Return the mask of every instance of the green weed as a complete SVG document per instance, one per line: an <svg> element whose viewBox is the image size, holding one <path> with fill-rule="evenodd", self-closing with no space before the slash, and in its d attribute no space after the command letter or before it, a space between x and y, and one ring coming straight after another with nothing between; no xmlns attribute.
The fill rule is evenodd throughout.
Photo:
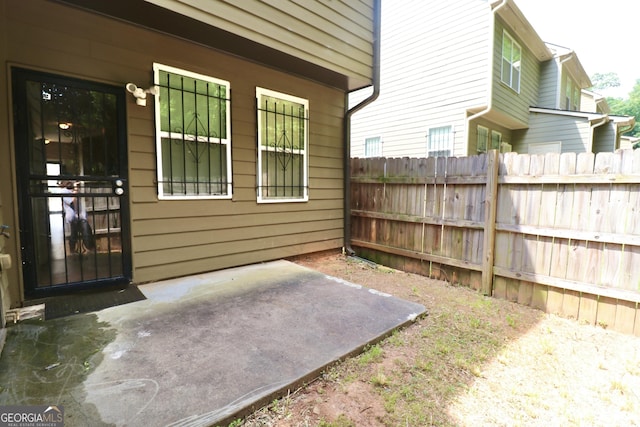
<svg viewBox="0 0 640 427"><path fill-rule="evenodd" d="M345 415L341 413L335 421L329 422L331 421L322 420L318 423L318 427L355 427L355 423L351 420Z"/></svg>
<svg viewBox="0 0 640 427"><path fill-rule="evenodd" d="M382 371L378 371L371 379L371 382L374 386L379 387L384 387L388 385L389 384L389 380L387 376Z"/></svg>
<svg viewBox="0 0 640 427"><path fill-rule="evenodd" d="M380 361L382 359L383 351L379 344L368 347L365 351L359 358L359 365L366 365Z"/></svg>
<svg viewBox="0 0 640 427"><path fill-rule="evenodd" d="M517 324L516 319L509 314L507 314L506 319L507 324L511 327L514 328L516 328Z"/></svg>

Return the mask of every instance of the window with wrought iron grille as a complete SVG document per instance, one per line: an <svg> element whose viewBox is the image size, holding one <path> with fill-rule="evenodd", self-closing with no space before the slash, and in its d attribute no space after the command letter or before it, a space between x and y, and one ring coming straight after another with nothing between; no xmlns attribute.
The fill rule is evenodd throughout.
<svg viewBox="0 0 640 427"><path fill-rule="evenodd" d="M257 135L258 155L257 200L264 203L275 202L308 201L308 193L308 100L261 88L256 88L258 130Z"/></svg>
<svg viewBox="0 0 640 427"><path fill-rule="evenodd" d="M365 157L381 157L383 154L382 145L382 141L381 137L374 137L370 138L365 138Z"/></svg>
<svg viewBox="0 0 640 427"><path fill-rule="evenodd" d="M154 80L159 92L155 97L156 130L158 165L158 194L161 199L209 198L232 198L231 161L230 84L226 81L159 64L154 64Z"/></svg>
<svg viewBox="0 0 640 427"><path fill-rule="evenodd" d="M427 157L447 157L453 155L453 137L452 126L444 126L438 127L430 128L427 135Z"/></svg>
<svg viewBox="0 0 640 427"><path fill-rule="evenodd" d="M520 87L520 81L522 62L522 53L521 46L505 31L503 32L502 49L501 81L507 85L515 91L519 93Z"/></svg>

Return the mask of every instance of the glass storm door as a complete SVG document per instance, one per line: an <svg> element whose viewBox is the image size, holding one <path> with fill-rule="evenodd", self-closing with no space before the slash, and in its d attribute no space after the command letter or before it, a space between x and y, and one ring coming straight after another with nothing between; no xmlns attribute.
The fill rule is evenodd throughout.
<svg viewBox="0 0 640 427"><path fill-rule="evenodd" d="M16 171L19 196L20 230L25 292L28 297L37 297L61 292L129 283L131 276L127 170L126 157L125 102L122 88L67 78L20 69L12 69L16 151Z"/></svg>

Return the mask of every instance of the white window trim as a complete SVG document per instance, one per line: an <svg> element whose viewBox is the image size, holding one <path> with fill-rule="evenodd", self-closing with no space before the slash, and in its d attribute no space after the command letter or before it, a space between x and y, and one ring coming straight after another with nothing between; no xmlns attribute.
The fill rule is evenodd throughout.
<svg viewBox="0 0 640 427"><path fill-rule="evenodd" d="M522 68L523 55L522 48L520 44L516 41L514 37L509 34L506 30L503 30L503 36L501 46L501 63L500 67L501 73L501 82L514 91L519 94L520 93L522 73L523 67ZM503 69L502 62L505 58L503 49L505 37L511 40L512 46L517 46L520 52L520 63L517 67L519 69L517 85L517 90L514 86L513 75L513 70L516 66L514 62L511 62L513 58L509 58L510 72L509 81L505 81L505 77L503 74ZM513 53L513 47L512 50Z"/></svg>
<svg viewBox="0 0 640 427"><path fill-rule="evenodd" d="M439 157L437 156L430 156L429 153L436 151L445 151L443 150L430 150L429 143L431 133L433 129L436 129L450 127L450 134L449 148L445 149L449 151L449 155L445 157L450 157L454 156L455 136L455 128L453 124L445 124L440 126L432 126L427 129L427 138L426 151L427 157Z"/></svg>
<svg viewBox="0 0 640 427"><path fill-rule="evenodd" d="M307 99L294 96L260 87L256 87L256 105L260 106L260 100L261 96L275 97L288 101L303 104L305 109L305 117L307 120L305 127L303 157L303 197L297 198L266 198L262 197L262 153L266 148L263 149L261 128L262 122L262 116L259 110L256 111L257 115L257 203L291 203L308 202L309 198L309 183L308 166L309 160L308 155L309 133L309 102Z"/></svg>
<svg viewBox="0 0 640 427"><path fill-rule="evenodd" d="M227 108L226 115L226 138L215 138L215 142L226 146L227 190L227 194L221 195L178 195L164 194L163 184L162 155L162 138L172 138L174 133L161 131L160 102L160 94L154 95L155 115L156 151L157 171L157 178L158 200L193 200L216 199L230 199L233 197L232 190L232 170L231 147L231 113L230 108ZM165 71L173 74L177 74L226 86L227 90L227 96L230 96L230 82L212 77L169 66L158 63L153 63L154 79L154 84L158 85L160 71ZM185 135L185 139L195 140L196 139ZM209 137L202 137L203 140L214 139ZM181 140L183 138L183 134L177 134Z"/></svg>

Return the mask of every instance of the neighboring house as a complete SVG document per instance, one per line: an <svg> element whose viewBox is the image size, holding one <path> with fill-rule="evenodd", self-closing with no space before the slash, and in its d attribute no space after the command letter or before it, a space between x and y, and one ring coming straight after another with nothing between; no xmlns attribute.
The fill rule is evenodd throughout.
<svg viewBox="0 0 640 427"><path fill-rule="evenodd" d="M570 114L581 110L581 90L590 87L591 83L575 52L558 46L544 43L513 0L490 1L478 0L454 0L446 2L425 2L417 0L406 2L402 8L384 3L383 14L380 97L376 101L356 114L352 122L351 155L357 157L382 155L387 157L466 156L492 149L523 152L614 150L617 129L623 126L617 118L606 132L590 131L603 121L582 113ZM352 94L353 103L369 92Z"/></svg>
<svg viewBox="0 0 640 427"><path fill-rule="evenodd" d="M529 128L520 132L513 146L513 151L534 154L543 154L549 152L595 152L612 152L621 147L621 133L626 132L633 128L635 121L633 117L619 116L588 112L539 108L530 108Z"/></svg>
<svg viewBox="0 0 640 427"><path fill-rule="evenodd" d="M633 116L612 115L605 97L587 89L578 90L577 85L565 82L565 89L556 91L561 96L556 96L555 108L530 107L529 128L515 132L513 150L524 153L539 154L549 152L612 152L622 147L622 134L634 128L635 120ZM560 70L560 63L570 69L568 75L584 75L578 60L572 52L557 46L549 45L550 49L556 53L554 57L556 69ZM541 92L540 105L550 104L545 102Z"/></svg>
<svg viewBox="0 0 640 427"><path fill-rule="evenodd" d="M618 149L632 149L639 139L629 136L624 136L623 134L630 131L634 128L636 121L634 116L624 116L611 114L611 110L605 97L590 90L582 90L581 98L582 100L582 110L588 112L596 112L607 118L604 125L596 129L593 152L608 151L614 151Z"/></svg>
<svg viewBox="0 0 640 427"><path fill-rule="evenodd" d="M2 64L0 115L0 218L12 228L3 250L13 258L13 268L3 272L9 283L0 288L3 305L19 306L27 299L97 287L147 282L344 246L345 127L348 117L346 102L348 92L372 85L375 68L374 42L379 26L379 0L323 0L308 2L246 0L241 2L182 0L103 1L99 0L23 1L0 0L0 60Z"/></svg>
<svg viewBox="0 0 640 427"><path fill-rule="evenodd" d="M640 138L638 137L626 136L622 135L620 139L620 149L639 149L640 147Z"/></svg>
<svg viewBox="0 0 640 427"><path fill-rule="evenodd" d="M583 111L600 113L603 114L610 114L611 112L610 108L606 99L604 96L590 90L584 89L581 92L581 106Z"/></svg>

